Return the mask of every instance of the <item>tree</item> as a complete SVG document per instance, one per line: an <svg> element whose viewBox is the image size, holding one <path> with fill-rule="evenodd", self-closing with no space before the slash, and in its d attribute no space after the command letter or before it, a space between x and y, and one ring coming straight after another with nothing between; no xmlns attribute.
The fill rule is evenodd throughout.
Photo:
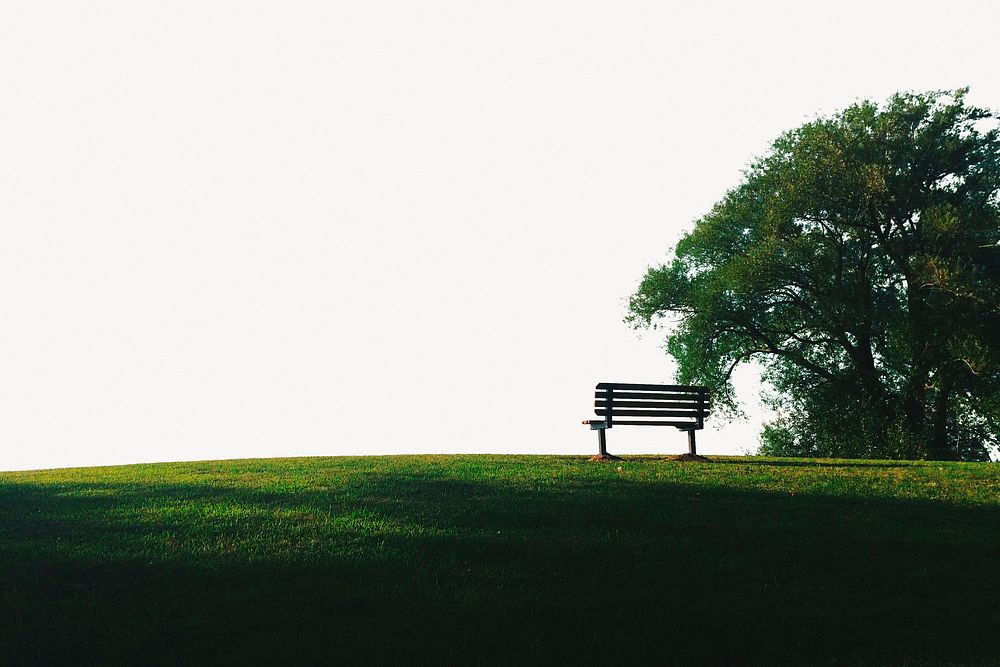
<svg viewBox="0 0 1000 667"><path fill-rule="evenodd" d="M716 406L731 416L738 411L731 381L734 368L752 360L762 364L779 417L764 427L761 452L771 454L985 460L1000 436L1000 136L995 113L966 104L966 91L896 95L883 105L866 101L783 134L745 172L743 181L724 196L677 245L669 264L649 269L629 304L629 321L638 327L671 324L665 348L678 362L678 380L712 386Z"/></svg>

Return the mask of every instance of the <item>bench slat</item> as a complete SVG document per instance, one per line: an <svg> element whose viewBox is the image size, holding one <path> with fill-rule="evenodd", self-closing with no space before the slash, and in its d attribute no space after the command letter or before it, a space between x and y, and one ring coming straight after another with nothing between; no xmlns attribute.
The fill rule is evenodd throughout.
<svg viewBox="0 0 1000 667"><path fill-rule="evenodd" d="M696 425L694 422L662 421L620 421L616 420L612 423L616 426L630 425L651 426L670 426L685 429L689 429Z"/></svg>
<svg viewBox="0 0 1000 667"><path fill-rule="evenodd" d="M708 396L689 392L685 393L663 392L652 393L626 392L615 391L610 393L616 401L621 398L628 399L671 400L678 400L697 401L700 396L706 403L710 402ZM594 397L600 399L605 399L609 397L609 392L601 391L596 391Z"/></svg>
<svg viewBox="0 0 1000 667"><path fill-rule="evenodd" d="M624 409L625 410L614 409L610 410L597 408L593 412L599 416L608 416L609 413L614 418L621 416L654 417L689 417L697 419L699 415L699 411L663 410L640 410ZM615 418L614 423L620 423Z"/></svg>
<svg viewBox="0 0 1000 667"><path fill-rule="evenodd" d="M621 383L613 383L601 382L596 385L596 389L612 389L616 391L620 390L645 391L679 391L705 393L709 392L707 387L688 385L667 385L645 384Z"/></svg>
<svg viewBox="0 0 1000 667"><path fill-rule="evenodd" d="M664 402L648 401L618 400L617 394L612 402L614 408L624 407L643 408L679 408L696 410L699 406L698 401L670 401ZM595 407L607 407L609 402L604 399L599 399L595 401ZM710 406L707 401L700 404L707 412Z"/></svg>

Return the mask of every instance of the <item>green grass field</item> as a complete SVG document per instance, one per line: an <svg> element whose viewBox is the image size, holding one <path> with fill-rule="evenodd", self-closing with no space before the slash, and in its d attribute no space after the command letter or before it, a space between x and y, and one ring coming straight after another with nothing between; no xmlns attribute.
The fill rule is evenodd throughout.
<svg viewBox="0 0 1000 667"><path fill-rule="evenodd" d="M0 664L359 664L656 663L665 664L1000 664L1000 465L720 458L710 465L637 457L613 464L591 463L585 457L422 456L251 460L0 473Z"/></svg>

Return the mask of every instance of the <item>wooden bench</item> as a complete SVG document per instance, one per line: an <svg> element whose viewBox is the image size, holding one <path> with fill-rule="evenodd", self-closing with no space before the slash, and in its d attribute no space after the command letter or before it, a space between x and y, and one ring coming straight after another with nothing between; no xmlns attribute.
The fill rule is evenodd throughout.
<svg viewBox="0 0 1000 667"><path fill-rule="evenodd" d="M602 382L596 385L594 413L602 418L584 420L582 424L588 424L592 430L597 430L599 438L599 453L596 458L604 459L615 458L607 452L606 431L614 426L671 426L688 433L689 454L696 456L695 431L704 428L704 418L709 414L710 400L707 387L697 386L615 383Z"/></svg>

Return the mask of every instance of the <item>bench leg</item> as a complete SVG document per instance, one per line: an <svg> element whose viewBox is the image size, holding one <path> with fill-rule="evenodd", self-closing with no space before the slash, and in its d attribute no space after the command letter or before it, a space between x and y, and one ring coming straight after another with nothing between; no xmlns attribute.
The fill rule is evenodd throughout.
<svg viewBox="0 0 1000 667"><path fill-rule="evenodd" d="M692 455L697 455L696 448L695 430L691 429L693 430L688 430L688 435L689 453Z"/></svg>
<svg viewBox="0 0 1000 667"><path fill-rule="evenodd" d="M599 456L604 457L608 456L606 444L606 429L598 429L599 441Z"/></svg>

